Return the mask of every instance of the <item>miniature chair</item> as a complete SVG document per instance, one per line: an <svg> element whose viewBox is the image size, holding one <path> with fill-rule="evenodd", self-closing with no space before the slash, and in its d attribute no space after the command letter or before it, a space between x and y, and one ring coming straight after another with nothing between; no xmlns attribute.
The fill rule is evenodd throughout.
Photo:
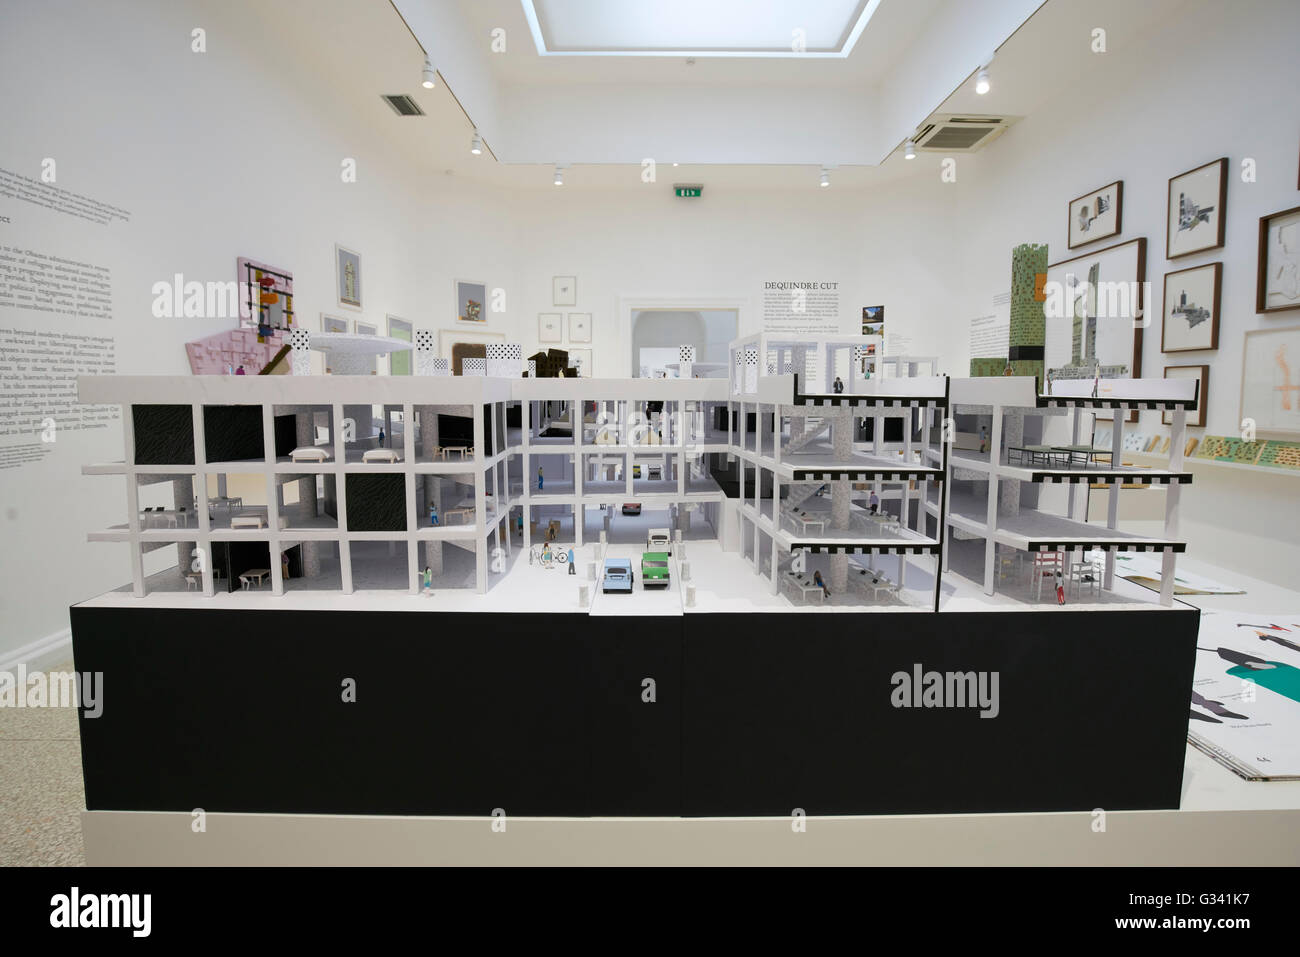
<svg viewBox="0 0 1300 957"><path fill-rule="evenodd" d="M1031 568L1031 583L1035 589L1035 601L1041 600L1041 587L1044 579L1051 579L1054 583L1056 573L1064 571L1064 557L1062 552L1058 551L1034 552Z"/></svg>

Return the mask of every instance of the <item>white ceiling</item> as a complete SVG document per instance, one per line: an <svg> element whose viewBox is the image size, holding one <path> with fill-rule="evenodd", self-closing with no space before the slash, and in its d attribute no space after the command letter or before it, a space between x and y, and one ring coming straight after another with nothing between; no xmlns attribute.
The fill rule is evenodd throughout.
<svg viewBox="0 0 1300 957"><path fill-rule="evenodd" d="M847 57L881 0L768 0L759 4L748 0L658 0L654 4L638 0L521 0L539 55L584 56L646 56Z"/></svg>
<svg viewBox="0 0 1300 957"><path fill-rule="evenodd" d="M465 91L457 76L474 79L466 66L439 63L446 81L427 91L418 85L424 52L393 7L357 4L354 0L280 0L275 4L258 6L256 16L266 30L293 30L300 39L284 53L305 81L326 88L337 107L332 119L345 118L362 138L409 158L427 175L456 177L504 188L552 190L553 159L531 163L502 161L496 135L484 129L489 151L476 158L468 149L479 111L459 101ZM913 128L932 112L987 112L1031 116L1042 104L1101 70L1121 67L1126 58L1140 57L1155 30L1189 0L1049 0L1003 47L992 65L992 92L977 98L970 80L976 65L961 64L962 76L931 101L915 95L916 109L898 111ZM659 155L658 187L677 182L705 182L710 194L723 190L816 190L821 163L764 163L749 155L735 162L696 162L697 156L680 155L681 167L672 167L672 154ZM933 173L924 155L915 163L893 156L886 162L833 163L832 186L835 191L872 189L900 178ZM568 158L564 190L644 190L640 162L589 163L574 155ZM873 43L872 30L908 4L884 0L850 59L812 64L796 61L701 60L695 69L708 65L764 70L768 67L852 69L855 58ZM767 129L770 136L815 141L821 131L798 116L773 116ZM587 64L656 73L666 62L655 58L572 58ZM408 93L427 111L423 118L399 118L379 99L383 93ZM509 117L511 91L492 67L476 78L494 86L501 102L489 103L499 117ZM1110 52L1103 57L1092 53L1085 39L1098 23L1107 27ZM862 122L866 110L849 107L837 113L827 105L835 123L850 128ZM537 58L525 28L516 38L528 52L518 59L548 66L566 58ZM747 93L724 80L716 85L740 98ZM728 133L727 116L714 116L707 120ZM499 9L521 11L517 0L502 0ZM497 0L459 6L462 11L492 6ZM558 95L549 82L535 95L543 97ZM464 25L472 37L482 26L472 19ZM920 59L920 47L913 43L909 59ZM845 101L828 95L825 101L837 107ZM901 67L889 81L904 83ZM934 23L922 33L928 36L941 29ZM852 100L855 86L841 92ZM931 8L942 0L924 0Z"/></svg>

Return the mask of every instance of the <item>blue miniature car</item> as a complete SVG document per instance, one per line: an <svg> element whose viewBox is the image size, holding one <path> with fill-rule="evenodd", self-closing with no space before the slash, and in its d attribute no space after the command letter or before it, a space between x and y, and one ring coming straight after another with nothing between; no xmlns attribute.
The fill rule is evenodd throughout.
<svg viewBox="0 0 1300 957"><path fill-rule="evenodd" d="M632 593L633 589L633 570L631 561L627 559L605 559L602 590L607 593L612 591Z"/></svg>

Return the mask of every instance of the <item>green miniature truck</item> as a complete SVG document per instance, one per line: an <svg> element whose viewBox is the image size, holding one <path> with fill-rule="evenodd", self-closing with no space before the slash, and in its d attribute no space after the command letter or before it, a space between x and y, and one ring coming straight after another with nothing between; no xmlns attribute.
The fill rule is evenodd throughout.
<svg viewBox="0 0 1300 957"><path fill-rule="evenodd" d="M666 587L670 584L669 554L665 552L644 552L642 558L642 564L643 588L660 587Z"/></svg>

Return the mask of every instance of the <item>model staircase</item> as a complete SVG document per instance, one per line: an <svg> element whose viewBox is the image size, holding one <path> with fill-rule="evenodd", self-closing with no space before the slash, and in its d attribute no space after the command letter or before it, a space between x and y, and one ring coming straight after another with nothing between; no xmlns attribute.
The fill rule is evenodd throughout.
<svg viewBox="0 0 1300 957"><path fill-rule="evenodd" d="M785 453L798 453L812 442L828 432L832 424L832 419L828 417L824 417L817 419L809 418L805 420L805 431L801 436L788 442L782 450ZM811 424L816 421L816 426Z"/></svg>
<svg viewBox="0 0 1300 957"><path fill-rule="evenodd" d="M784 499L783 506L787 511L796 509L814 496L827 483L816 481L792 486L791 493Z"/></svg>

